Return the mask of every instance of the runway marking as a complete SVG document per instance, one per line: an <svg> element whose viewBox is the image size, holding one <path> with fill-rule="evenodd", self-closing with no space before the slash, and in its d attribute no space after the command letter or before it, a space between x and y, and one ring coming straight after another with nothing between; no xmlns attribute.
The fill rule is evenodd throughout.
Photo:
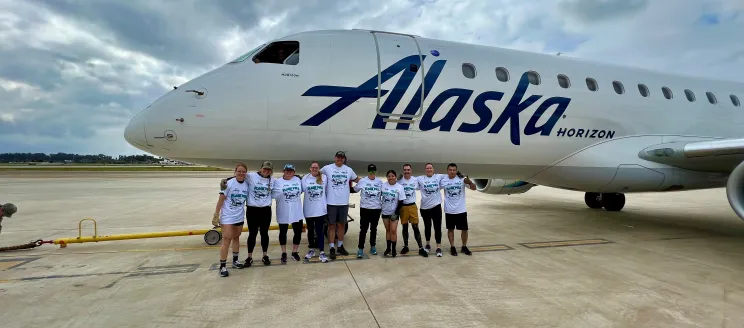
<svg viewBox="0 0 744 328"><path fill-rule="evenodd" d="M523 243L519 243L519 245L532 249L541 248L556 247L577 246L592 245L596 245L613 243L615 242L604 239L587 239L583 240L575 240L557 241L539 242Z"/></svg>
<svg viewBox="0 0 744 328"><path fill-rule="evenodd" d="M6 271L4 270L14 269L28 263L39 259L41 257L35 257L33 258L18 258L4 259L0 259L0 271Z"/></svg>
<svg viewBox="0 0 744 328"><path fill-rule="evenodd" d="M515 249L505 244L496 244L498 245L493 245L473 246L469 246L470 251L473 252L481 252L500 251L513 250Z"/></svg>

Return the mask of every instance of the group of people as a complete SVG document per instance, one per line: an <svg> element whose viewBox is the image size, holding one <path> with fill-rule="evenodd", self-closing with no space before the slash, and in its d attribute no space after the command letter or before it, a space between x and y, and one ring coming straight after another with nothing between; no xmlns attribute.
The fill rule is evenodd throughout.
<svg viewBox="0 0 744 328"><path fill-rule="evenodd" d="M351 192L360 193L360 227L357 257L363 258L367 232L369 228L370 253L376 255L377 226L381 217L385 227L387 246L383 256L396 256L398 221L403 224L403 247L400 254L408 254L408 224L412 226L420 255L426 257L430 251L431 228L435 230L436 256L442 257L441 242L442 204L444 209L451 256L457 256L457 250L454 244L454 229L461 230L462 246L460 251L468 255L472 254L467 246L468 226L465 198L465 187L475 190L475 184L461 174L454 163L448 165L446 174L435 174L433 165L427 162L424 176L411 177L412 167L405 163L401 177L393 170L386 171L386 182L376 176L377 168L373 163L367 167L367 177L361 178L346 164L345 152L336 152L333 163L321 168L318 162L312 162L309 174L302 177L296 175L294 164L285 164L282 178L273 178L273 163L264 161L259 172L247 173L247 166L242 163L236 165L234 176L221 181L219 198L213 218L213 224L222 228L223 240L220 253L220 276L229 276L227 264L228 249L232 248L232 268L249 268L253 263L253 253L259 231L261 235L262 261L264 265L272 264L268 255L268 233L272 216L272 201L276 199L276 220L279 226L279 239L282 252L281 262L287 262L287 235L290 225L293 231L291 258L296 261L300 261L299 250L304 220L307 224L307 240L310 249L305 258L310 259L316 256L316 248L321 262L329 262L324 250L324 223L328 226L330 260L335 259L337 253L345 256L349 255L343 245ZM248 256L242 264L239 259L239 242L244 220L248 223L249 236L247 240ZM421 207L420 212L425 224L426 246L423 245L418 225L419 221L416 199L416 189L421 192ZM444 202L439 190L444 190Z"/></svg>

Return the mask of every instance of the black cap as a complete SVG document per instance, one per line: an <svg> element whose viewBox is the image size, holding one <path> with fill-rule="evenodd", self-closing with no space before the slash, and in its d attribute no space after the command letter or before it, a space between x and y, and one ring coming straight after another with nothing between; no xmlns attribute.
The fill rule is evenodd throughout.
<svg viewBox="0 0 744 328"><path fill-rule="evenodd" d="M346 157L344 152L342 151L338 151L335 155L335 157L340 157L344 158Z"/></svg>
<svg viewBox="0 0 744 328"><path fill-rule="evenodd" d="M367 170L369 172L374 172L372 171L376 172L377 170L376 166L373 164L369 164Z"/></svg>

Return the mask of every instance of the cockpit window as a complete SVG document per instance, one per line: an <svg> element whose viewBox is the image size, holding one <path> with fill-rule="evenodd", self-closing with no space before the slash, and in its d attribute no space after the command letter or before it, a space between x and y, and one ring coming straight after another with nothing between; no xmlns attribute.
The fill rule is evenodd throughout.
<svg viewBox="0 0 744 328"><path fill-rule="evenodd" d="M263 48L266 44L263 44L259 46L246 53L235 59L229 62L230 63L238 63L242 62L251 57L259 50Z"/></svg>
<svg viewBox="0 0 744 328"><path fill-rule="evenodd" d="M268 63L292 65L296 65L299 63L300 47L299 42L295 41L280 41L272 43L268 46L252 59L256 63Z"/></svg>

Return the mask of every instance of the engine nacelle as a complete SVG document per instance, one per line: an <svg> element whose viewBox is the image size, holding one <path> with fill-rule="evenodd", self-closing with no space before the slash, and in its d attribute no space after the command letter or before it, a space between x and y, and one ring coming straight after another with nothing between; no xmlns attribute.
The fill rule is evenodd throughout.
<svg viewBox="0 0 744 328"><path fill-rule="evenodd" d="M516 194L523 193L537 185L519 180L509 179L473 179L477 191L489 194Z"/></svg>
<svg viewBox="0 0 744 328"><path fill-rule="evenodd" d="M744 220L744 162L742 162L732 171L728 178L726 189L727 196L729 204L740 219Z"/></svg>

